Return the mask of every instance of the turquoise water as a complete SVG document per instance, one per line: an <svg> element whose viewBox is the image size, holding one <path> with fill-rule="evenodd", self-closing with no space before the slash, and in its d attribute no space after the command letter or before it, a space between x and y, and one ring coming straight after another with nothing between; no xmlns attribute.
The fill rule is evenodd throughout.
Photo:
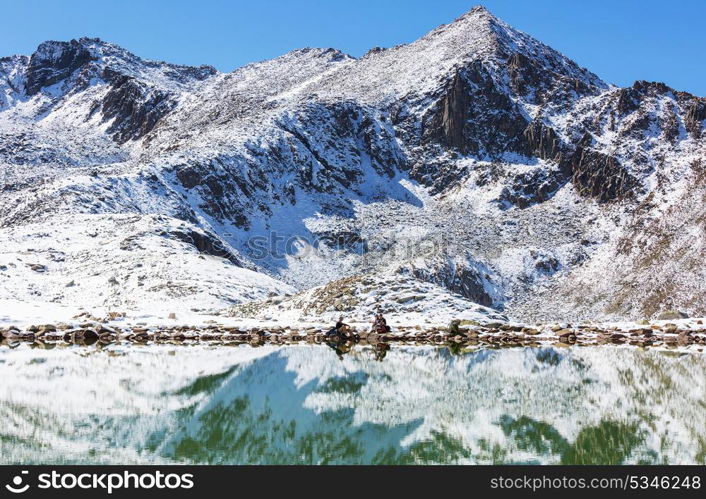
<svg viewBox="0 0 706 499"><path fill-rule="evenodd" d="M280 463L303 464L517 463L704 463L706 459L706 356L615 347L529 348L462 351L431 347L393 347L384 353L365 346L339 353L325 346L248 347L173 346L169 345L35 348L24 344L14 348L0 346L0 419L0 463Z"/></svg>

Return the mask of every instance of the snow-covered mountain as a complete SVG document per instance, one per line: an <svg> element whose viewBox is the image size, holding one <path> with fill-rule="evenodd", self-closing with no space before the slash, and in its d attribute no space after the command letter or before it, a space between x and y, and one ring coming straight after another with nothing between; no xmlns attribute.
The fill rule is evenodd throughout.
<svg viewBox="0 0 706 499"><path fill-rule="evenodd" d="M305 48L225 74L207 66L187 67L146 60L96 38L42 43L33 55L0 58L0 299L121 308L221 307L281 295L287 310L339 282L373 277L390 289L396 286L432 293L438 303L468 303L469 310L494 309L522 321L549 318L639 318L674 308L706 316L706 99L642 80L625 89L612 86L549 47L477 7L408 45L373 49L358 60L334 49ZM347 310L334 295L328 311ZM383 308L395 313L397 301L388 299Z"/></svg>

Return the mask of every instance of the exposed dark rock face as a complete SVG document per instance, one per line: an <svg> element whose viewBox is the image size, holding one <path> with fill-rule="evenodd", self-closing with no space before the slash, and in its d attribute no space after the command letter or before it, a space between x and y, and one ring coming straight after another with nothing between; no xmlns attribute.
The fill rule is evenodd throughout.
<svg viewBox="0 0 706 499"><path fill-rule="evenodd" d="M638 92L643 95L650 94L664 94L671 91L670 87L668 87L665 83L661 82L652 82L644 80L635 81L632 88Z"/></svg>
<svg viewBox="0 0 706 499"><path fill-rule="evenodd" d="M223 156L206 163L192 163L175 166L174 173L176 178L183 187L190 190L195 190L202 201L198 208L217 220L225 222L230 222L239 227L249 229L248 214L260 209L266 213L271 213L271 206L267 206L277 201L270 193L269 203L264 203L262 198L253 197L254 192L272 192L271 179L255 174L254 165L249 164L247 159L240 156Z"/></svg>
<svg viewBox="0 0 706 499"><path fill-rule="evenodd" d="M701 138L703 131L703 123L706 118L706 99L698 99L694 99L689 101L686 107L684 118L685 126L691 136L695 139Z"/></svg>
<svg viewBox="0 0 706 499"><path fill-rule="evenodd" d="M369 198L385 196L385 189L368 191L364 183L366 175L388 179L402 170L405 159L389 130L386 116L349 103L308 106L278 121L276 135L267 147L251 146L248 152L220 156L206 163L187 163L174 168L175 177L184 188L196 190L203 202L200 206L209 216L247 228L250 217L269 216L278 209L297 204L298 191L321 196L326 201L321 207L324 212L350 216L352 212L350 196ZM286 169L273 173L273 168L286 164Z"/></svg>
<svg viewBox="0 0 706 499"><path fill-rule="evenodd" d="M227 246L214 236L197 230L189 229L172 230L163 234L167 237L173 238L193 246L202 254L224 258L236 265L242 266L242 262L238 258Z"/></svg>
<svg viewBox="0 0 706 499"><path fill-rule="evenodd" d="M348 230L336 230L318 231L316 235L318 242L325 245L330 248L338 250L353 251L361 254L367 251L367 241L363 240L359 231L350 229Z"/></svg>
<svg viewBox="0 0 706 499"><path fill-rule="evenodd" d="M152 130L160 119L172 110L177 103L169 92L163 91L128 76L116 74L106 70L106 77L111 83L111 88L102 102L101 110L104 120L114 120L108 129L116 142L121 143L140 138Z"/></svg>
<svg viewBox="0 0 706 499"><path fill-rule="evenodd" d="M535 261L534 265L537 270L542 273L546 275L551 275L557 272L561 268L561 264L557 258L551 255L542 254L542 253L535 250L530 251L530 255Z"/></svg>
<svg viewBox="0 0 706 499"><path fill-rule="evenodd" d="M674 144L678 138L680 133L679 120L676 107L665 110L665 116L661 118L658 124L659 128L663 131L664 137L672 144Z"/></svg>
<svg viewBox="0 0 706 499"><path fill-rule="evenodd" d="M691 137L696 139L700 138L704 120L706 120L706 100L682 92L678 92L659 82L636 81L631 87L616 89L609 104L602 109L588 130L593 134L601 133L598 125L603 119L608 120L610 130L618 132L623 139L642 139L648 136L655 130L659 130L670 143L675 143L680 137L680 122L683 122L684 127ZM664 107L660 112L655 110Z"/></svg>
<svg viewBox="0 0 706 499"><path fill-rule="evenodd" d="M450 81L433 110L423 118L422 142L435 142L443 146L456 149L463 155L469 154L484 157L498 157L507 152L524 152L522 133L529 124L518 107L507 94L497 87L489 72L480 62L476 61L469 66L457 72Z"/></svg>
<svg viewBox="0 0 706 499"><path fill-rule="evenodd" d="M618 89L611 105L607 110L615 110L617 119L621 119L638 112L643 119L646 113L645 106L650 101L670 93L673 91L663 83L659 82L636 81L631 87L622 88ZM632 128L639 128L641 124L638 124ZM619 124L616 121L615 125Z"/></svg>
<svg viewBox="0 0 706 499"><path fill-rule="evenodd" d="M192 80L203 81L219 72L214 67L209 65L191 66L184 66L172 65L170 64L166 74L171 78L182 83L187 83ZM148 65L157 66L165 64L155 61L144 61L142 62Z"/></svg>
<svg viewBox="0 0 706 499"><path fill-rule="evenodd" d="M505 208L517 207L522 209L547 200L553 196L559 188L565 184L567 180L560 172L542 169L538 169L528 173L517 175L509 186L504 187L498 199L500 203L500 207Z"/></svg>
<svg viewBox="0 0 706 499"><path fill-rule="evenodd" d="M30 96L37 94L43 88L49 86L66 78L79 68L94 59L89 50L76 39L69 42L59 42L51 41L42 43L37 50L31 57L26 72L26 93Z"/></svg>
<svg viewBox="0 0 706 499"><path fill-rule="evenodd" d="M201 181L201 177L199 171L192 165L184 165L182 166L177 166L175 170L177 178L184 188L191 189L199 185Z"/></svg>
<svg viewBox="0 0 706 499"><path fill-rule="evenodd" d="M386 49L382 47L376 46L367 51L363 56L364 57L368 56L385 51Z"/></svg>
<svg viewBox="0 0 706 499"><path fill-rule="evenodd" d="M618 94L616 108L618 112L621 116L625 116L639 109L640 101L640 95L634 87L626 87L618 90Z"/></svg>
<svg viewBox="0 0 706 499"><path fill-rule="evenodd" d="M535 66L529 58L521 53L514 53L508 58L507 63L508 73L512 90L518 95L527 95L541 85L543 77L541 70Z"/></svg>
<svg viewBox="0 0 706 499"><path fill-rule="evenodd" d="M26 68L29 62L29 57L22 55L17 55L8 57L0 57L0 111L9 106L11 98L22 94L24 79L26 75Z"/></svg>
<svg viewBox="0 0 706 499"><path fill-rule="evenodd" d="M114 120L108 131L118 144L141 138L152 130L159 120L171 111L176 105L176 97L173 91L160 87L159 83L149 81L141 76L144 70L153 70L161 73L165 79L180 85L187 85L191 82L204 80L218 71L209 66L190 67L173 65L154 61L144 61L124 50L96 39L81 38L67 42L43 42L30 58L25 71L25 93L32 97L42 89L64 80L70 81L67 91L75 93L88 87L93 78L100 78L110 84L109 92L101 102L95 103L88 116L100 110L105 121ZM116 65L105 64L107 55L121 61Z"/></svg>
<svg viewBox="0 0 706 499"><path fill-rule="evenodd" d="M438 114L434 115L429 126L432 136L445 145L459 149L464 154L471 152L472 147L470 142L466 140L465 127L470 118L470 97L466 83L460 73L456 73L453 78L445 94L438 105L439 109Z"/></svg>
<svg viewBox="0 0 706 499"><path fill-rule="evenodd" d="M572 173L572 182L579 193L585 196L595 198L603 202L626 198L634 194L632 190L636 185L636 181L621 165L617 158L600 152L591 148L593 140L590 134L586 134L568 160L568 168Z"/></svg>
<svg viewBox="0 0 706 499"><path fill-rule="evenodd" d="M558 67L547 67L521 53L506 54L508 91L482 62L475 61L457 71L446 86L437 103L422 120L421 144L427 151L439 146L452 152L498 162L510 152L529 158L537 158L561 165L562 169L547 173L534 173L518 176L503 192L500 202L522 207L548 199L570 176L565 158L576 148L569 144L563 144L557 133L539 118L529 122L526 115L517 105L513 97L556 108L566 108L577 96L598 94L603 87L554 72L561 65L556 61L548 61ZM412 178L438 192L458 184L469 173L463 169L450 168L445 163L427 160L414 160L410 173Z"/></svg>
<svg viewBox="0 0 706 499"><path fill-rule="evenodd" d="M311 155L309 166L300 170L300 179L314 189L322 191L344 188L354 188L361 179L362 168L367 162L379 175L391 177L403 167L404 158L399 149L394 144L394 137L390 132L385 120L389 119L382 113L348 102L307 106L296 114L294 122L285 123L282 119L278 125L295 139L295 148ZM315 129L317 135L311 134Z"/></svg>
<svg viewBox="0 0 706 499"><path fill-rule="evenodd" d="M561 141L554 130L550 127L538 120L534 120L524 131L523 133L527 146L527 153L532 156L545 160L550 160L560 162L561 160L562 145Z"/></svg>
<svg viewBox="0 0 706 499"><path fill-rule="evenodd" d="M415 163L409 171L410 177L424 186L429 188L432 194L439 194L460 183L467 177L468 172L468 168L459 168L454 165L441 160L421 160Z"/></svg>
<svg viewBox="0 0 706 499"><path fill-rule="evenodd" d="M485 306L494 306L494 302L493 297L488 294L484 286L484 278L475 268L466 266L457 266L453 267L441 266L437 268L417 268L413 267L409 269L410 273L418 279L443 286L450 290L475 302Z"/></svg>

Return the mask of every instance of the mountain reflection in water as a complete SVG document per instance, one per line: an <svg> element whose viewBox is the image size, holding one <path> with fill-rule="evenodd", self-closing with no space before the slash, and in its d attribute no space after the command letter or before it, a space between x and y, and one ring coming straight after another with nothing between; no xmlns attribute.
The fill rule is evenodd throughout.
<svg viewBox="0 0 706 499"><path fill-rule="evenodd" d="M279 347L147 346L73 347L42 349L21 345L16 348L0 347L0 372L5 382L0 387L0 463L160 463L164 462L294 464L529 463L604 464L629 463L706 463L706 356L617 347L527 348L466 350L428 347L387 347L293 346Z"/></svg>

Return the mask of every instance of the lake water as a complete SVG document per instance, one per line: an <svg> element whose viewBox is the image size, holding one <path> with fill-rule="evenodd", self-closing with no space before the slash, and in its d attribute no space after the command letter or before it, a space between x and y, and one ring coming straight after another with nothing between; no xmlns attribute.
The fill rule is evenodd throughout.
<svg viewBox="0 0 706 499"><path fill-rule="evenodd" d="M392 347L388 352L376 352L370 347L357 347L345 354L324 346L248 347L151 345L36 348L23 344L14 348L0 346L0 463L290 463L294 464L441 463L701 463L706 463L706 355L663 352L622 347L519 348L460 351L431 347Z"/></svg>

